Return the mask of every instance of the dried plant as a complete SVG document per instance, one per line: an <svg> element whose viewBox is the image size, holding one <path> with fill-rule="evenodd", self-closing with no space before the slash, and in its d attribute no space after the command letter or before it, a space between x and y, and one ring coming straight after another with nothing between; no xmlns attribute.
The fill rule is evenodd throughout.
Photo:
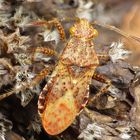
<svg viewBox="0 0 140 140"><path fill-rule="evenodd" d="M1 113L0 114L0 138L1 136L2 140L6 140L6 136L5 138L6 135L6 132L10 131L12 128L12 122L6 119L4 115Z"/></svg>
<svg viewBox="0 0 140 140"><path fill-rule="evenodd" d="M117 60L122 59L122 60L128 58L128 56L129 56L131 52L124 49L123 44L123 43L119 41L120 42L113 42L110 46L111 50L110 48L109 54L112 61L112 62L116 62Z"/></svg>
<svg viewBox="0 0 140 140"><path fill-rule="evenodd" d="M21 0L1 0L0 3L0 71L0 81L1 79L0 87L1 93L6 92L8 96L13 94L15 95L0 101L0 108L2 109L0 112L0 139L5 140L10 140L14 137L16 139L28 139L33 140L44 139L48 139L48 136L42 129L41 121L37 113L37 103L38 97L43 88L45 83L47 83L52 76L51 74L59 61L62 53L63 46L65 45L66 41L62 42L62 38L59 32L60 30L46 24L45 26L32 24L43 19L49 21L49 18L54 19L57 17L61 20L66 32L66 39L69 35L68 30L73 21L68 20L68 23L62 19L76 15L81 18L84 17L89 20L96 27L100 29L104 37L96 41L95 48L101 52L107 47L107 52L105 49L105 54L109 54L108 62L103 60L102 66L97 67L97 72L102 73L112 81L113 85L108 88L108 93L101 95L93 102L89 102L86 109L77 117L72 125L64 132L56 137L49 137L51 139L60 139L69 140L73 139L94 140L94 139L101 140L124 140L139 139L139 100L138 94L139 86L135 87L135 82L133 79L139 70L139 66L136 71L132 66L125 62L125 59L130 57L133 53L125 49L125 46L122 41L113 42L118 40L118 36L107 31L99 28L100 23L96 22L92 22L94 18L104 23L111 23L118 25L122 17L121 10L117 10L120 2L122 6L124 2L95 1L91 0L58 1L32 0L19 1ZM100 91L100 87L107 85L96 81L92 80L90 91L90 98L97 97L96 93ZM103 27L114 30L121 34L120 30L115 29L111 26L106 26L103 23ZM122 34L132 40L139 40L139 39L127 34ZM98 48L98 42L102 42L101 45L106 47ZM76 72L83 70L83 68L79 68ZM58 51L54 54L54 47ZM114 9L110 8L109 5L113 5ZM74 65L73 70L78 69ZM121 9L126 9L123 5ZM44 68L49 70L45 72ZM70 56L69 52L66 56ZM73 57L74 53L70 55ZM44 11L43 9L48 9Z"/></svg>

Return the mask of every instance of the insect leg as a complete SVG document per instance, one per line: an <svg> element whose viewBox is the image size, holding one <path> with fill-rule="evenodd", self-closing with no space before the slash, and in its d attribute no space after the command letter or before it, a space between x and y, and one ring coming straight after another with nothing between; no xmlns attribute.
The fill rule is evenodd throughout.
<svg viewBox="0 0 140 140"><path fill-rule="evenodd" d="M62 25L58 19L56 18L53 19L49 21L36 21L31 23L31 25L39 26L43 26L43 25L47 26L51 28L53 26L57 29L60 36L60 39L64 41L65 41L65 37L66 39L64 29Z"/></svg>
<svg viewBox="0 0 140 140"><path fill-rule="evenodd" d="M36 85L43 79L52 71L54 67L52 66L53 67L45 68L40 72L40 73L35 76L30 85L30 87L32 87Z"/></svg>
<svg viewBox="0 0 140 140"><path fill-rule="evenodd" d="M94 73L92 78L96 80L106 84L106 86L102 87L98 93L92 98L90 99L89 103L95 102L93 101L95 100L102 95L107 92L108 89L111 85L111 81L104 76L100 74Z"/></svg>
<svg viewBox="0 0 140 140"><path fill-rule="evenodd" d="M35 53L40 53L44 54L48 56L56 56L57 54L57 52L51 49L42 47L38 47L34 49L33 50L33 54L31 58L33 62L34 60Z"/></svg>
<svg viewBox="0 0 140 140"><path fill-rule="evenodd" d="M35 86L43 79L49 74L49 72L53 70L53 67L48 67L50 68L44 68L40 73L35 76L31 82L32 83L28 83L21 87L17 89L14 88L12 89L8 92L4 93L1 95L0 96L0 100L1 100L8 97L9 96L15 93L20 93L22 91L26 90L28 87L28 89Z"/></svg>
<svg viewBox="0 0 140 140"><path fill-rule="evenodd" d="M53 27L56 27L59 33L60 37L60 39L65 41L66 38L65 35L64 29L62 25L57 18L55 18L51 21L49 22L51 23L55 26Z"/></svg>

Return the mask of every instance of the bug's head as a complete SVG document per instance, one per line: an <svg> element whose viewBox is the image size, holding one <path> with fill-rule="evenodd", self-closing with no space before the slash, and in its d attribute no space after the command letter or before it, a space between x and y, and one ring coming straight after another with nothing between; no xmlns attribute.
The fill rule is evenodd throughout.
<svg viewBox="0 0 140 140"><path fill-rule="evenodd" d="M89 20L83 19L79 19L70 29L70 34L75 37L80 38L92 39L93 38L97 36L98 36L98 34L97 30L93 28L93 26L87 21Z"/></svg>

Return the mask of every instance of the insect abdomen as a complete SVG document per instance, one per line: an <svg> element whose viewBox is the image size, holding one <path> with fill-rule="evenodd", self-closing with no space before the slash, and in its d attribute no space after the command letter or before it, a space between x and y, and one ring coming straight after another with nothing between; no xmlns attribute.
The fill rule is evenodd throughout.
<svg viewBox="0 0 140 140"><path fill-rule="evenodd" d="M66 129L68 127L69 127L74 120L77 114L77 112L73 96L72 95L71 91L67 91L64 96L60 98L53 104L51 104L47 105L45 110L44 111L42 118L42 123L44 128L48 134L52 135L56 135L60 133Z"/></svg>

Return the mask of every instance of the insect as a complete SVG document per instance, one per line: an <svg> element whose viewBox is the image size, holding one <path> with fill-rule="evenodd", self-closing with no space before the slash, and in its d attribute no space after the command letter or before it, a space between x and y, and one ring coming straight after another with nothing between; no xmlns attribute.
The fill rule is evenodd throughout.
<svg viewBox="0 0 140 140"><path fill-rule="evenodd" d="M70 34L71 36L65 47L59 57L59 62L55 67L48 82L41 93L39 97L38 104L38 111L42 120L42 124L46 132L51 135L55 135L59 134L69 127L80 112L84 108L88 101L89 93L89 86L92 79L95 79L102 82L107 85L101 89L98 94L95 95L91 101L93 101L102 94L107 91L111 84L111 81L107 79L103 76L94 72L98 65L99 67L99 59L103 57L110 57L107 55L99 55L95 53L94 47L93 38L97 37L98 33L96 29L93 28L92 24L87 21L89 20L83 19L77 19L73 26L70 29ZM59 33L62 40L65 40L65 35L64 30L60 22L56 19L49 21L44 21L34 22L33 25L53 25L57 28ZM30 85L23 86L23 89L34 86L42 79L47 75L52 68L46 68L37 75L33 80ZM40 48L42 47L36 49L37 52L41 52L52 56L56 54L55 51L51 50L47 48ZM111 26L100 25L105 27L115 31L129 38L133 39L134 38L123 33L119 30ZM0 96L0 100L14 93L12 91ZM101 25L96 21L94 24ZM22 89L17 89L18 92Z"/></svg>
<svg viewBox="0 0 140 140"><path fill-rule="evenodd" d="M64 131L67 127L71 125L75 118L86 104L87 104L89 95L89 86L93 77L95 80L101 80L102 82L107 83L107 86L101 89L100 93L105 92L111 83L110 81L105 79L101 76L95 73L95 70L99 63L98 57L103 57L97 55L94 49L94 44L92 40L94 38L98 35L97 30L93 28L93 26L85 19L79 19L70 29L71 37L59 58L59 61L52 74L50 79L45 87L41 93L39 97L38 104L38 110L41 117L42 123L44 128L48 134L52 135L56 135ZM60 30L60 34L64 35L61 25L57 30Z"/></svg>

